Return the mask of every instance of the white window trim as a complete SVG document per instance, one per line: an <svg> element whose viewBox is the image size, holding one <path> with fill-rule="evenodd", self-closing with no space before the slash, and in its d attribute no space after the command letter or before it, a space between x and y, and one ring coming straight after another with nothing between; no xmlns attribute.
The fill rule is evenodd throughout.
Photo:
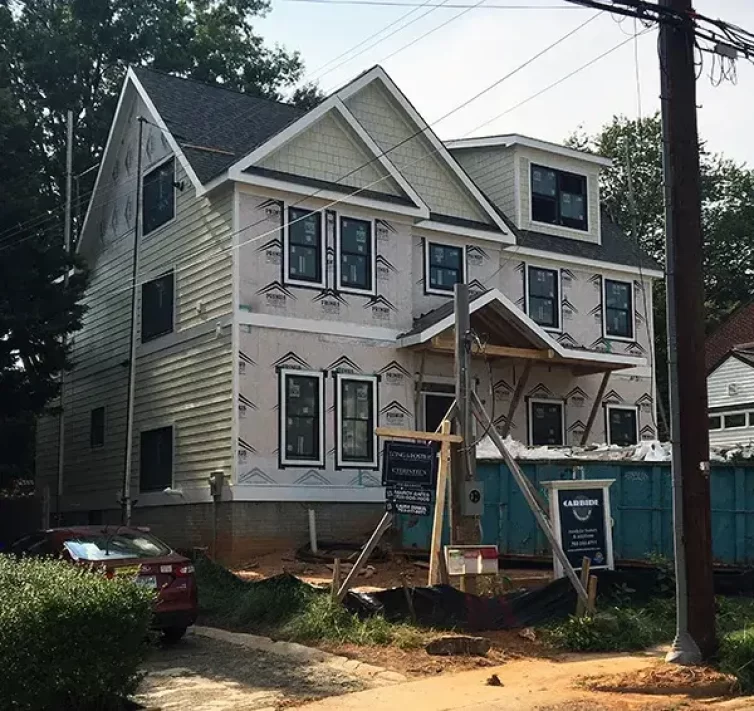
<svg viewBox="0 0 754 711"><path fill-rule="evenodd" d="M167 488L174 488L175 482L175 477L177 445L177 429L175 423L171 421L167 423L153 426L146 428L140 428L138 434L139 447L137 491L142 494L141 485L141 437L143 433L171 427L172 449L170 483ZM152 494L165 492L162 490L151 490L143 492L145 494Z"/></svg>
<svg viewBox="0 0 754 711"><path fill-rule="evenodd" d="M527 433L529 446L565 446L566 440L566 430L565 415L566 405L565 400L549 398L529 398L527 408L528 421L527 426ZM533 444L533 404L556 404L561 406L561 426L562 430L561 435L562 445L537 445Z"/></svg>
<svg viewBox="0 0 754 711"><path fill-rule="evenodd" d="M723 413L709 413L708 416L708 420L714 417L720 418L720 426L714 428L710 426L708 421L708 428L710 432L715 432L720 431L724 429L723 420Z"/></svg>
<svg viewBox="0 0 754 711"><path fill-rule="evenodd" d="M640 441L639 414L638 406L612 404L608 404L605 406L606 414L606 440L609 445L613 444L611 437L610 426L610 414L612 410L629 410L635 412L635 437L637 445Z"/></svg>
<svg viewBox="0 0 754 711"><path fill-rule="evenodd" d="M140 185L141 192L140 199L139 211L143 213L144 205L144 180L147 175L158 169L163 165L171 160L174 160L173 193L173 217L169 220L148 232L144 232L144 227L143 214L138 215L134 218L139 221L139 233L142 238L150 237L156 233L172 224L177 220L178 212L178 202L177 197L179 190L176 186L177 181L177 171L178 161L173 153L142 170Z"/></svg>
<svg viewBox="0 0 754 711"><path fill-rule="evenodd" d="M533 269L545 271L555 272L556 276L557 288L556 302L557 326L553 327L536 324L545 331L552 333L561 333L563 320L562 315L562 270L558 267L541 266L536 264L526 264L525 297L525 313L534 321L530 312L530 285L531 281L530 272Z"/></svg>
<svg viewBox="0 0 754 711"><path fill-rule="evenodd" d="M311 209L304 206L287 205L282 203L283 223L283 283L287 285L319 289L326 288L327 278L327 245L326 224L324 210ZM290 222L289 214L291 208L317 214L320 222L320 242L321 278L319 282L296 279L289 276L290 258L289 252L290 246L289 226Z"/></svg>
<svg viewBox="0 0 754 711"><path fill-rule="evenodd" d="M294 467L323 467L325 462L325 430L324 403L324 371L311 371L292 369L280 369L279 374L279 409L280 413L279 430L279 449L281 466ZM286 381L289 376L300 376L316 378L319 384L318 420L319 424L319 458L311 460L291 459L286 458L287 440L286 432L287 406L285 395L286 391Z"/></svg>
<svg viewBox="0 0 754 711"><path fill-rule="evenodd" d="M375 433L372 433L373 441L373 456L371 461L352 461L345 459L343 454L342 421L343 408L342 397L342 385L344 381L355 381L368 382L372 384L372 419L374 427L378 426L379 407L378 398L378 389L379 377L372 375L363 375L344 373L335 373L336 390L336 467L340 469L376 469L378 465L378 439Z"/></svg>
<svg viewBox="0 0 754 711"><path fill-rule="evenodd" d="M342 214L336 214L335 219L335 240L336 244L335 255L335 260L336 288L338 292L360 295L374 296L377 294L376 283L376 221L373 219L365 219ZM371 281L372 285L370 289L365 289L349 286L342 286L341 281L342 276L341 269L341 222L344 218L368 223L370 225Z"/></svg>
<svg viewBox="0 0 754 711"><path fill-rule="evenodd" d="M168 269L143 281L140 287L138 296L139 300L139 310L138 314L139 322L139 346L147 346L152 343L160 340L178 332L178 296L177 269L176 265L171 265ZM147 284L161 279L171 273L173 276L173 301L172 330L159 335L153 336L146 341L143 340L143 311L144 307L143 298L143 287Z"/></svg>
<svg viewBox="0 0 754 711"><path fill-rule="evenodd" d="M749 428L749 410L731 410L733 411L711 413L714 415L721 415L721 430L739 430ZM745 415L745 421L744 425L732 426L725 426L725 416L738 415L740 414Z"/></svg>
<svg viewBox="0 0 754 711"><path fill-rule="evenodd" d="M426 399L428 395L431 396L446 397L452 403L455 399L455 394L450 392L444 392L425 390L420 391L420 404L421 410L419 414L421 421L421 425L426 429L427 426L426 421Z"/></svg>
<svg viewBox="0 0 754 711"><path fill-rule="evenodd" d="M603 275L602 274L601 281L602 313L602 333L604 339L632 343L637 341L636 316L636 301L633 281L617 279ZM632 332L631 337L611 335L607 334L607 316L606 293L606 281L628 285L631 299L630 308Z"/></svg>
<svg viewBox="0 0 754 711"><path fill-rule="evenodd" d="M583 239L584 235L590 235L593 231L589 211L589 175L585 173L576 172L529 160L529 169L528 173L529 189L529 222L534 226L538 226L565 231L574 235L578 235ZM586 204L585 207L586 221L587 225L586 229L575 228L555 223L542 222L534 219L533 214L533 197L534 199L532 170L535 166L559 173L567 173L584 178L586 187L585 200Z"/></svg>
<svg viewBox="0 0 754 711"><path fill-rule="evenodd" d="M461 280L464 284L467 280L466 249L464 245L457 245L426 239L424 241L424 280L425 294L453 297L455 290L444 290L430 287L430 251L432 246L446 248L459 249L461 252Z"/></svg>

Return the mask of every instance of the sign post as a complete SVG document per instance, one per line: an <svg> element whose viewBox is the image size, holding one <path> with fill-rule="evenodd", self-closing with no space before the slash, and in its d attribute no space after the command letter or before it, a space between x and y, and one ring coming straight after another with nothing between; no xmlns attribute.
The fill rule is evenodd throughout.
<svg viewBox="0 0 754 711"><path fill-rule="evenodd" d="M557 539L574 570L581 570L584 558L589 560L591 570L606 569L614 569L614 557L612 536L610 498L609 489L614 480L560 480L541 483L550 490L550 516ZM559 578L566 575L562 562L554 556L554 566L555 576Z"/></svg>

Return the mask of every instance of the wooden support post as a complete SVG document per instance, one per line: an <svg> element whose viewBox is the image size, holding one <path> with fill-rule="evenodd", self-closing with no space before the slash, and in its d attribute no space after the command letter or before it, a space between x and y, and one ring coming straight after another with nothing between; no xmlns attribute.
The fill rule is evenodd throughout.
<svg viewBox="0 0 754 711"><path fill-rule="evenodd" d="M336 600L338 595L340 583L341 573L341 558L334 558L333 573L331 589L331 595L333 600Z"/></svg>
<svg viewBox="0 0 754 711"><path fill-rule="evenodd" d="M447 567L447 564L443 550L442 549L437 553L438 561L438 566L440 578L440 582L444 585L450 585L450 578Z"/></svg>
<svg viewBox="0 0 754 711"><path fill-rule="evenodd" d="M344 598L353 581L364 566L369 557L379 542L385 532L390 526L393 520L393 514L390 512L386 512L356 561L346 577L337 594L337 601L341 602Z"/></svg>
<svg viewBox="0 0 754 711"><path fill-rule="evenodd" d="M591 575L589 579L588 586L588 607L592 615L596 609L596 600L598 579L596 575Z"/></svg>
<svg viewBox="0 0 754 711"><path fill-rule="evenodd" d="M489 416L476 393L471 393L471 404L474 409L474 413L482 426L489 428L489 436L500 452L505 462L510 470L538 524L548 540L552 548L554 556L558 559L577 594L589 608L587 592L575 572L557 538L546 513L539 504L530 487L528 480L518 464L508 451L503 440L491 421Z"/></svg>
<svg viewBox="0 0 754 711"><path fill-rule="evenodd" d="M590 578L590 573L591 559L585 556L582 560L582 565L580 577L581 583L587 590ZM583 617L586 610L587 603L580 598L577 599L576 614L577 617Z"/></svg>
<svg viewBox="0 0 754 711"><path fill-rule="evenodd" d="M527 361L522 374L516 386L510 403L506 420L501 434L503 438L507 437L510 431L512 424L514 415L522 397L533 365L533 361Z"/></svg>
<svg viewBox="0 0 754 711"><path fill-rule="evenodd" d="M581 446L585 446L587 444L590 433L609 380L610 379L611 371L604 372L604 374L593 405L583 434L581 440Z"/></svg>
<svg viewBox="0 0 754 711"><path fill-rule="evenodd" d="M437 584L439 577L438 563L442 548L441 541L444 517L446 494L448 485L450 462L450 443L446 441L441 444L436 486L435 502L430 552L430 565L428 581L429 586ZM441 422L441 434L446 435L450 434L450 421L446 419Z"/></svg>

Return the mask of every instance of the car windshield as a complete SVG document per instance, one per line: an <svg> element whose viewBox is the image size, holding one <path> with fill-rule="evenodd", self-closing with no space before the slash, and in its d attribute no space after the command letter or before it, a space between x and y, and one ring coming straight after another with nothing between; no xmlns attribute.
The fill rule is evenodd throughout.
<svg viewBox="0 0 754 711"><path fill-rule="evenodd" d="M65 541L64 545L74 559L94 561L113 560L136 558L153 558L167 555L172 551L157 539L147 533L113 530L112 534L105 531L91 534L77 535Z"/></svg>

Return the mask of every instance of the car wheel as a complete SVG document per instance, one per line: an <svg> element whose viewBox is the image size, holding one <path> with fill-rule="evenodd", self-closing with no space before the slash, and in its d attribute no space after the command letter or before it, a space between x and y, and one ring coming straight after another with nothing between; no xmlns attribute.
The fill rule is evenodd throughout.
<svg viewBox="0 0 754 711"><path fill-rule="evenodd" d="M162 630L162 638L165 643L172 644L176 643L181 640L187 631L187 627L170 627Z"/></svg>

